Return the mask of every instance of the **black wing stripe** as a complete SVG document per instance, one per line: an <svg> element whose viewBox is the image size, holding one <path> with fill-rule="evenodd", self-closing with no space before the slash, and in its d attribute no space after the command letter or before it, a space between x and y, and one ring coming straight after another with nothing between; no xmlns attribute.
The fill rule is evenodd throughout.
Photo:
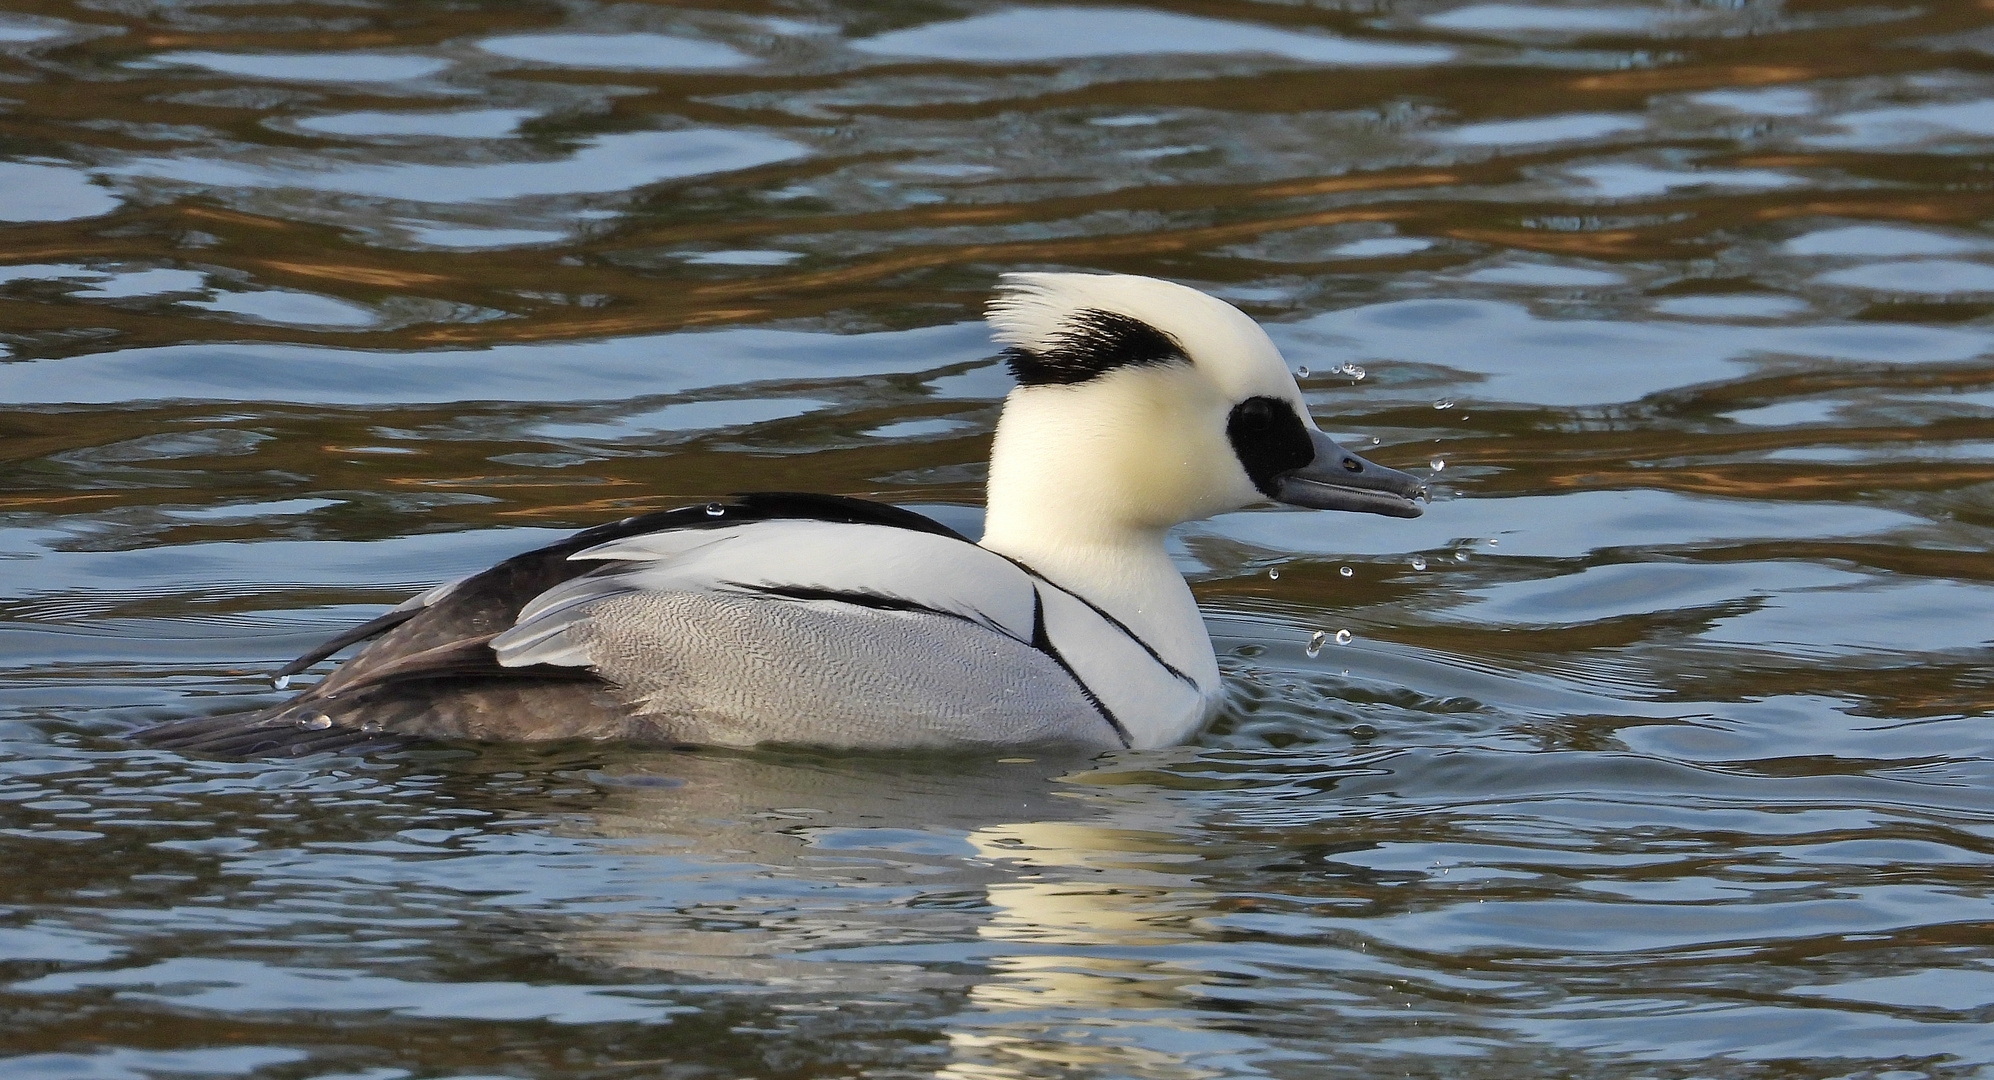
<svg viewBox="0 0 1994 1080"><path fill-rule="evenodd" d="M753 585L735 582L721 582L723 587L761 595L801 601L818 600L850 604L877 610L913 612L943 616L988 629L994 629L981 621L953 612L933 608L905 598L872 592L797 585ZM1132 747L1132 736L1125 726L1065 659L1050 639L1044 619L1044 605L1034 585L1034 624L1030 646L1048 657L1070 677L1085 699L1111 728L1124 748Z"/></svg>
<svg viewBox="0 0 1994 1080"><path fill-rule="evenodd" d="M1023 570L1038 581L1058 590L1083 604L1105 621L1137 644L1159 665L1176 678L1202 694L1202 689L1194 679L1164 659L1157 650L1118 619L1082 595L1055 582L1023 561L1002 553L994 552Z"/></svg>
<svg viewBox="0 0 1994 1080"><path fill-rule="evenodd" d="M1031 645L1048 657L1071 677L1085 698L1111 728L1124 748L1131 748L1134 740L1125 726L1064 658L1050 639L1044 620L1044 605L1035 585L1034 590L1034 624Z"/></svg>
<svg viewBox="0 0 1994 1080"><path fill-rule="evenodd" d="M906 598L864 590L849 590L800 585L751 584L738 582L723 581L715 583L723 588L783 599L802 601L822 600L879 610L913 612L942 616L981 626L986 624L955 612L934 608Z"/></svg>

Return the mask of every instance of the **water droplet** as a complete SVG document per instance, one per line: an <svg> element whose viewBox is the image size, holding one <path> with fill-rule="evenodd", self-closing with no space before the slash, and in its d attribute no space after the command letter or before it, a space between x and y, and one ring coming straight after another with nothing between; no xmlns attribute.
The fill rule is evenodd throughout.
<svg viewBox="0 0 1994 1080"><path fill-rule="evenodd" d="M383 732L384 726L379 720L369 720L362 723L361 727L361 731L371 734Z"/></svg>
<svg viewBox="0 0 1994 1080"><path fill-rule="evenodd" d="M1268 578L1271 580L1278 580L1280 575L1279 569L1268 569Z"/></svg>
<svg viewBox="0 0 1994 1080"><path fill-rule="evenodd" d="M1434 457L1429 462L1430 469L1437 472L1442 470L1447 466L1444 458Z"/></svg>
<svg viewBox="0 0 1994 1080"><path fill-rule="evenodd" d="M1367 445L1374 446L1381 445L1382 440L1381 437L1375 436L1371 436Z"/></svg>
<svg viewBox="0 0 1994 1080"><path fill-rule="evenodd" d="M1427 561L1424 556L1416 555L1411 558L1410 564L1414 570L1421 571L1427 569Z"/></svg>
<svg viewBox="0 0 1994 1080"><path fill-rule="evenodd" d="M1499 540L1495 538L1491 538L1487 540L1488 544L1492 546L1499 544Z"/></svg>
<svg viewBox="0 0 1994 1080"><path fill-rule="evenodd" d="M719 517L724 515L726 509L720 503L714 502L706 505L705 510L706 515L710 517Z"/></svg>
<svg viewBox="0 0 1994 1080"><path fill-rule="evenodd" d="M318 714L310 718L299 722L298 726L311 730L324 730L333 727L333 722L329 715L323 714Z"/></svg>
<svg viewBox="0 0 1994 1080"><path fill-rule="evenodd" d="M1318 629L1312 634L1305 651L1306 656L1313 658L1317 657L1329 637L1328 633Z"/></svg>
<svg viewBox="0 0 1994 1080"><path fill-rule="evenodd" d="M1353 638L1353 633L1347 629L1340 629L1335 633L1334 638L1335 642L1339 645L1349 645Z"/></svg>
<svg viewBox="0 0 1994 1080"><path fill-rule="evenodd" d="M1306 366L1299 366L1295 369L1297 378L1307 378L1311 374L1310 369Z"/></svg>
<svg viewBox="0 0 1994 1080"><path fill-rule="evenodd" d="M275 677L272 681L274 688L281 691L288 689L291 681L291 676L285 675Z"/></svg>
<svg viewBox="0 0 1994 1080"><path fill-rule="evenodd" d="M1349 578L1353 576L1354 572L1352 568L1348 566L1344 566L1339 568L1339 573L1341 577Z"/></svg>
<svg viewBox="0 0 1994 1080"><path fill-rule="evenodd" d="M1458 563L1466 563L1469 559L1469 553L1464 549L1455 551L1454 560Z"/></svg>
<svg viewBox="0 0 1994 1080"><path fill-rule="evenodd" d="M1450 399L1440 399L1434 403L1433 407L1437 410L1444 410L1454 408L1456 403Z"/></svg>
<svg viewBox="0 0 1994 1080"><path fill-rule="evenodd" d="M1345 363L1339 368L1339 372L1356 380L1362 380L1366 375L1366 371L1360 366L1353 363Z"/></svg>

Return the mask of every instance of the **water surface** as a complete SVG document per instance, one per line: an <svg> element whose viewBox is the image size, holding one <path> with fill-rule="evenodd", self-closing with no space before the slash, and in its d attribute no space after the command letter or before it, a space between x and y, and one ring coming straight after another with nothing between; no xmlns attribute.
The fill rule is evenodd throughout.
<svg viewBox="0 0 1994 1080"><path fill-rule="evenodd" d="M1943 2L1177 4L121 4L11 0L0 13L0 948L0 1074L68 1078L745 1077L1980 1077L1994 1074L1994 313L1994 8ZM997 272L1072 267L1168 276L1222 295L1270 325L1325 427L1384 463L1429 475L1442 498L1417 522L1259 507L1181 529L1172 548L1204 605L1229 678L1226 713L1194 746L1094 757L486 748L277 763L210 761L132 747L134 727L272 701L271 667L419 589L594 522L751 488L839 491L917 507L973 532L990 429L1008 382L975 318Z"/></svg>

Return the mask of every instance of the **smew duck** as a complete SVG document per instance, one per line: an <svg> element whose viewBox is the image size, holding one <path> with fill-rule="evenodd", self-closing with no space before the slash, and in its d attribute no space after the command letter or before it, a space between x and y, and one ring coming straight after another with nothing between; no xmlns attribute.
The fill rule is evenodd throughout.
<svg viewBox="0 0 1994 1080"><path fill-rule="evenodd" d="M889 505L826 495L764 493L607 523L428 592L304 655L280 671L281 682L354 643L373 642L317 684L267 710L171 722L139 736L154 745L238 756L362 749L414 739L487 740L616 739L699 744L801 743L850 748L1062 743L1104 748L1163 746L1190 738L1213 715L1222 695L1214 650L1189 588L1164 550L1170 527L1262 501L1415 518L1425 492L1420 480L1353 455L1317 429L1283 357L1258 324L1228 304L1187 287L1146 277L1068 273L1006 274L987 316L1018 386L1006 398L990 457L985 535L977 543L924 516Z"/></svg>

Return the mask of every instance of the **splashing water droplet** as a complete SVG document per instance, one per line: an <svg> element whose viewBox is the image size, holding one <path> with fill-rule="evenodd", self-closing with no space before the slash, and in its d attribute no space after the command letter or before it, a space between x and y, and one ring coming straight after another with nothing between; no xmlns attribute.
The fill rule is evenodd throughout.
<svg viewBox="0 0 1994 1080"><path fill-rule="evenodd" d="M273 678L272 683L273 687L278 690L287 690L291 682L291 676L285 675Z"/></svg>
<svg viewBox="0 0 1994 1080"><path fill-rule="evenodd" d="M1278 580L1280 576L1280 573L1278 569L1268 569L1268 578L1271 580Z"/></svg>
<svg viewBox="0 0 1994 1080"><path fill-rule="evenodd" d="M706 515L710 517L719 517L724 515L725 509L720 503L714 502L706 505L705 510Z"/></svg>
<svg viewBox="0 0 1994 1080"><path fill-rule="evenodd" d="M1339 569L1339 573L1341 577L1349 578L1353 576L1354 572L1352 568L1348 566L1344 566Z"/></svg>
<svg viewBox="0 0 1994 1080"><path fill-rule="evenodd" d="M1454 408L1456 403L1450 399L1440 399L1434 403L1433 407L1437 410L1445 410Z"/></svg>
<svg viewBox="0 0 1994 1080"><path fill-rule="evenodd" d="M1469 553L1465 550L1457 550L1453 559L1458 563L1466 563L1469 559Z"/></svg>
<svg viewBox="0 0 1994 1080"><path fill-rule="evenodd" d="M1362 380L1366 375L1365 369L1360 366L1353 363L1345 363L1338 369L1340 373L1350 377L1355 380Z"/></svg>
<svg viewBox="0 0 1994 1080"><path fill-rule="evenodd" d="M323 730L331 728L334 722L327 714L318 714L308 719L300 721L298 726L311 730Z"/></svg>
<svg viewBox="0 0 1994 1080"><path fill-rule="evenodd" d="M1353 638L1353 633L1347 629L1339 629L1334 636L1334 639L1338 645L1349 645Z"/></svg>
<svg viewBox="0 0 1994 1080"><path fill-rule="evenodd" d="M1310 369L1306 366L1298 366L1296 369L1296 378L1307 378L1311 373Z"/></svg>
<svg viewBox="0 0 1994 1080"><path fill-rule="evenodd" d="M1430 469L1437 472L1442 470L1446 467L1446 463L1443 458L1435 457L1429 461L1429 465Z"/></svg>
<svg viewBox="0 0 1994 1080"><path fill-rule="evenodd" d="M1416 555L1411 558L1410 563L1413 569L1420 571L1427 569L1427 561L1424 556Z"/></svg>
<svg viewBox="0 0 1994 1080"><path fill-rule="evenodd" d="M1318 656L1329 636L1326 631L1318 630L1312 634L1304 653L1310 658L1314 658Z"/></svg>

